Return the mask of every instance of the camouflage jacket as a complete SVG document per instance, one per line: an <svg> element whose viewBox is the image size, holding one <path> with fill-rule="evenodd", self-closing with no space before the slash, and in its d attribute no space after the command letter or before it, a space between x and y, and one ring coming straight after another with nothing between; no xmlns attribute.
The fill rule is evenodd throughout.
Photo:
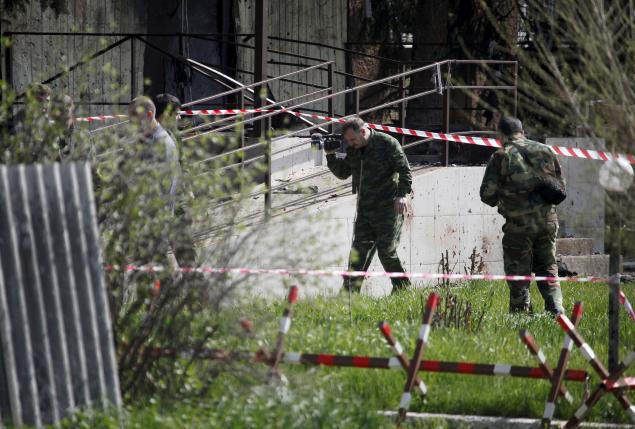
<svg viewBox="0 0 635 429"><path fill-rule="evenodd" d="M486 168L480 189L481 200L486 204L498 208L499 213L508 220L514 220L522 223L523 219L529 218L547 220L556 220L555 207L551 204L546 203L534 188L540 183L540 174L548 174L554 176L564 184L561 174L560 164L548 146L525 138L520 135L504 139L504 147L498 150L492 155Z"/></svg>
<svg viewBox="0 0 635 429"><path fill-rule="evenodd" d="M357 150L348 146L345 159L337 159L334 153L327 155L327 165L334 175L340 179L345 179L352 175L353 193L358 193L358 208L368 209L392 207L395 197L403 197L411 192L412 177L408 161L398 141L386 134L371 129L371 134L366 146Z"/></svg>

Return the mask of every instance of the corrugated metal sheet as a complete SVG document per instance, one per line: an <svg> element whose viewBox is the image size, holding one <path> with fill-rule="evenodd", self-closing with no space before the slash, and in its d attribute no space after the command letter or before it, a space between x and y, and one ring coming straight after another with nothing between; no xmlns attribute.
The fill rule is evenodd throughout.
<svg viewBox="0 0 635 429"><path fill-rule="evenodd" d="M90 170L87 163L0 167L0 352L2 363L0 414L9 417L16 427L24 424L38 426L55 422L78 407L108 403L118 406L121 402L109 310L105 287Z"/></svg>
<svg viewBox="0 0 635 429"><path fill-rule="evenodd" d="M347 37L347 0L337 0L303 1L298 0L269 1L269 36L321 43L327 46L322 46L274 40L269 40L269 49L302 55L327 61L332 59L336 64L336 71L345 72L345 54L332 48L344 48ZM236 33L254 33L254 0L235 0L234 8L237 18ZM318 60L307 60L270 52L269 58L281 62L292 63L297 65L269 65L269 76L275 76L297 70L303 66L316 64ZM299 96L319 89L304 85L286 82L275 83L271 89L277 101ZM314 71L296 76L292 79L306 83L323 86L328 86L328 74L323 71ZM237 69L254 71L254 49L238 48ZM344 114L344 97L336 100L335 107L336 113ZM253 75L239 73L237 78L242 82L253 83ZM335 76L335 87L344 90L344 76ZM306 107L326 112L326 102L314 104Z"/></svg>

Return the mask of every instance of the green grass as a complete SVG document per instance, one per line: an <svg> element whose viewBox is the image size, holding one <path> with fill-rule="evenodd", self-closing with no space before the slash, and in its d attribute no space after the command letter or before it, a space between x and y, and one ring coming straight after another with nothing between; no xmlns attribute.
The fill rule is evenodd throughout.
<svg viewBox="0 0 635 429"><path fill-rule="evenodd" d="M79 414L67 422L65 427L116 428L123 420L123 426L134 428L256 428L373 428L394 427L390 420L377 415L377 410L397 410L406 376L400 371L282 365L282 370L289 380L288 386L266 386L266 365L255 364L220 367L225 372L213 381L206 396L158 404L153 401L130 404L120 421L106 414ZM285 350L312 353L357 354L390 357L391 352L377 328L378 321L387 320L409 355L413 350L421 319L422 304L430 292L430 288L408 291L399 295L380 298L354 296L350 315L347 295L306 299L301 294L285 344ZM501 363L536 366L534 357L529 354L517 335L520 329L529 329L553 366L559 355L564 333L552 318L544 314L529 316L507 314L508 292L504 283L475 282L451 289L459 298L469 300L478 315L482 309L487 309L480 332L468 333L461 329L433 328L424 358L485 363ZM428 386L429 394L425 401L415 395L410 411L540 418L549 386L547 381L502 377L425 373L419 373ZM250 302L225 310L224 319L234 334L217 338L210 346L256 350L255 342L240 335L237 320L245 315L254 322L255 331L270 348L275 344L279 318L285 305L283 300L268 303L252 297ZM570 284L562 284L567 312L577 300L584 301L584 314L579 330L605 363L607 352L607 314L608 288L602 284ZM605 396L589 416L589 420L627 422L627 417L613 397ZM621 354L635 347L635 324L621 312ZM591 388L598 380L577 349L573 351L570 367L585 369L593 374ZM555 418L567 419L577 407L558 401ZM585 388L581 383L567 383L578 405ZM542 311L542 299L532 285L532 298L536 312ZM628 298L635 302L635 284L623 286ZM445 423L419 423L415 427L445 428ZM206 369L216 364L203 363ZM627 373L635 375L635 367Z"/></svg>
<svg viewBox="0 0 635 429"><path fill-rule="evenodd" d="M421 320L422 303L430 289L417 290L379 299L354 295L351 324L347 296L301 300L297 305L291 330L287 336L285 348L290 351L318 353L356 354L390 357L391 352L377 328L377 323L382 320L390 321L395 334L410 354L413 350ZM508 290L503 283L475 282L453 290L458 296L471 302L476 311L488 308L480 332L470 333L457 329L433 329L423 358L432 359L536 366L535 359L521 342L518 333L519 329L529 329L553 366L556 364L565 334L552 318L543 313L532 316L507 314ZM549 386L547 381L502 377L423 373L422 377L430 390L425 402L415 396L411 409L415 411L524 417L541 417ZM301 377L305 374L319 374L328 379L328 384L338 386L346 398L360 397L372 409L397 409L406 374L398 371L319 367L306 370L287 366L285 370L290 377ZM578 299L584 303L584 314L579 330L605 364L608 344L607 327L608 288L602 284L582 284L568 283L562 285L567 312ZM256 303L242 310L249 314L257 314L260 330L273 344L277 325L276 317L282 312L283 302L267 306ZM590 420L628 421L614 397L605 397L591 414ZM621 356L635 346L635 325L622 311L621 320ZM570 367L585 369L594 375L591 386L599 380L576 349L572 355ZM576 408L560 401L555 416L567 419ZM581 400L584 388L583 383L567 383L577 402ZM542 310L543 302L536 288L532 285L532 301L537 312ZM632 301L635 295L633 285L623 287ZM635 367L628 372L635 376Z"/></svg>

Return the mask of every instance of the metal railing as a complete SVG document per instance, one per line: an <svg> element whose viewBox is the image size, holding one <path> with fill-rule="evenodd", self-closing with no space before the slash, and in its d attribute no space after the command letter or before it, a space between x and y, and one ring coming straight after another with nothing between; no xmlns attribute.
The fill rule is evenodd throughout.
<svg viewBox="0 0 635 429"><path fill-rule="evenodd" d="M262 108L271 109L284 105L287 110L298 110L316 102L329 101L332 107L334 99L352 94L355 100L355 112L343 118L362 115L398 106L400 127L405 128L406 122L406 102L435 94L444 97L444 132L450 132L450 96L452 91L490 90L497 91L514 91L513 113L517 108L517 81L518 65L516 61L489 60L444 60L356 86L335 92L332 84L328 88L328 94L317 97L314 92L290 99L266 105ZM328 127L331 131L333 123L326 121L285 133L280 136L272 138L265 134L260 142L232 150L201 161L206 162L215 161L227 155L259 147L264 148L265 154L257 157L264 160L267 172L263 190L256 192L252 196L265 195L265 213L270 213L276 209L283 209L288 212L289 207L333 192L336 188L330 189L289 202L279 207L274 207L272 201L272 192L290 185L317 178L323 175L330 174L328 170L310 175L292 182L272 187L271 178L271 162L273 155L273 143L282 139L300 135L317 128ZM484 66L504 66L513 67L513 84L473 85L460 83L454 84L452 80L452 68L466 64L474 64ZM273 117L288 113L277 111L273 111L246 117L234 116L211 122L200 128L193 128L185 132L196 131L195 135L189 135L185 140L194 140L228 131L238 126L244 129L245 125L261 121L263 129L269 128ZM378 85L390 84L396 80L398 84L400 97L366 109L360 109L360 92ZM423 72L433 72L435 87L409 95L410 87L406 85L406 79ZM406 143L402 138L403 149L411 148L435 139L426 138ZM445 141L445 165L449 165L449 152L450 142ZM187 104L191 106L209 100L209 96ZM255 86L267 84L272 79L250 85ZM277 152L295 149L303 144L299 144ZM244 91L243 88L222 93L225 94ZM328 62L329 74L333 74L332 63ZM241 163L235 163L223 168L241 165ZM304 97L310 98L306 101L296 102ZM482 131L471 131L468 133L485 133ZM328 115L333 118L331 106ZM326 64L317 64L315 68L322 67ZM210 97L217 97L223 94L218 94Z"/></svg>
<svg viewBox="0 0 635 429"><path fill-rule="evenodd" d="M385 109L397 110L397 127L406 128L406 113L408 101L436 95L442 96L443 132L450 132L452 95L456 91L467 92L475 90L513 91L513 114L517 111L517 89L518 65L516 61L489 60L445 60L417 67L417 63L398 60L360 52L347 48L324 46L326 48L344 52L347 56L356 56L387 62L398 67L401 72L376 80L372 80L338 70L333 61L324 61L317 57L293 53L271 48L270 53L316 63L312 65L270 59L273 64L280 63L306 66L285 74L246 85L218 69L228 66L211 65L173 54L150 41L146 37L178 37L180 47L184 39L189 38L229 44L239 48L254 49L251 45L239 41L240 37L251 38L253 34L175 33L97 33L7 32L6 36L109 36L121 38L42 82L48 83L116 48L129 42L131 67L130 86L130 98L136 96L137 91L134 71L136 67L136 46L140 43L160 54L168 57L201 76L224 87L226 91L185 103L184 107L202 106L227 107L230 102L232 108L245 108L257 105L255 93L273 82L286 82L304 86L305 93L280 101L270 98L263 100L262 107L267 109L284 108L291 110L316 111L309 106L322 102L327 104L325 114L330 117L335 117L334 102L342 97L348 98L347 117L379 112ZM261 142L245 146L245 133L241 133L239 147L198 161L202 163L210 163L228 155L243 153L247 150L263 148L264 153L251 159L240 158L240 162L219 167L229 169L263 160L266 166L265 189L257 194L265 194L265 211L270 213L273 208L271 192L282 187L273 187L271 182L272 144L281 139L300 135L316 129L324 132L333 130L333 122L315 123L305 118L299 118L305 127L271 138L265 130L271 129L272 119L283 112L268 112L243 116L230 116L199 125L186 130L185 141L198 139L227 131L250 124L259 124ZM498 67L513 67L513 79L503 84L476 85L460 82L451 75L458 66L471 64L487 68ZM298 79L300 74L315 71L327 72L327 85L318 85ZM413 86L413 78L419 73L430 73L434 78L434 85L430 88ZM385 101L363 109L364 98L386 90ZM401 135L401 142L404 149L413 148L433 139L415 139ZM271 37L272 40L319 46L323 44L286 38ZM344 89L336 91L334 78L339 75L347 79ZM449 165L449 150L451 143L445 141L445 164ZM127 104L127 100L121 103L93 102L88 104L104 105L113 104ZM302 143L275 153L297 149ZM233 69L231 71L243 73L254 73L249 71Z"/></svg>

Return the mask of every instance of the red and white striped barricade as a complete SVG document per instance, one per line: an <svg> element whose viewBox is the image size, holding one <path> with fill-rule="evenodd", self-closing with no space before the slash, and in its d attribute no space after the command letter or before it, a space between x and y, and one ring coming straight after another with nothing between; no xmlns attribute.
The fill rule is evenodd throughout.
<svg viewBox="0 0 635 429"><path fill-rule="evenodd" d="M379 323L379 329L390 346L394 352L396 358L399 362L404 371L408 372L409 364L408 359L402 346L398 340L393 337L390 326L387 321L383 321ZM424 382L416 375L415 382L418 387L423 397L427 392L427 388Z"/></svg>
<svg viewBox="0 0 635 429"><path fill-rule="evenodd" d="M557 366L554 371L551 388L545 406L541 422L542 428L549 428L555 409L555 405L564 376L564 373L569 361L571 350L573 344L571 338L567 335L565 335L564 342L561 351ZM581 319L583 312L583 307L582 302L577 301L574 305L571 320L573 325L577 327Z"/></svg>
<svg viewBox="0 0 635 429"><path fill-rule="evenodd" d="M536 343L532 335L528 331L523 329L520 332L521 339L533 356L537 359L539 366L549 377L552 381L554 376L554 371L548 363L543 352ZM558 390L558 394L563 396L569 403L573 403L573 399L571 395L565 387L561 385Z"/></svg>
<svg viewBox="0 0 635 429"><path fill-rule="evenodd" d="M603 394L608 392L612 393L633 421L635 421L635 407L630 401L624 391L620 389L607 389L606 386L618 381L621 376L628 366L635 361L635 353L631 352L623 363L611 374L598 359L594 351L579 333L571 321L565 315L561 314L557 317L558 322L575 344L580 350L587 361L600 377L602 381L600 384L580 408L574 414L569 420L565 426L567 428L573 428L578 426L583 420L592 406L594 406Z"/></svg>
<svg viewBox="0 0 635 429"><path fill-rule="evenodd" d="M411 392L415 384L417 374L423 355L424 349L427 344L435 311L439 301L439 295L433 292L429 295L423 315L422 323L413 355L408 368L408 376L403 391L399 406L399 410L396 422L398 426L404 421L411 401Z"/></svg>
<svg viewBox="0 0 635 429"><path fill-rule="evenodd" d="M298 295L298 286L291 286L287 299L287 307L284 309L282 317L280 320L280 325L276 345L271 357L271 367L269 373L270 379L277 377L281 379L281 375L278 370L278 367L283 355L284 338L291 326L292 308L297 301Z"/></svg>

